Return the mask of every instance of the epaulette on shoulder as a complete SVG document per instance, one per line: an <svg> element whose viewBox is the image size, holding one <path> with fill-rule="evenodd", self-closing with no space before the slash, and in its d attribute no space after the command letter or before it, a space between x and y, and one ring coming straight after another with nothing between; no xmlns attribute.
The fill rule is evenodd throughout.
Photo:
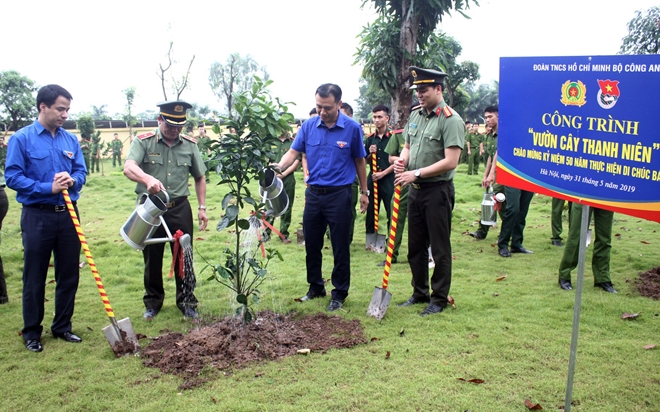
<svg viewBox="0 0 660 412"><path fill-rule="evenodd" d="M151 131L137 136L138 139L143 140L152 137L156 135L155 131Z"/></svg>
<svg viewBox="0 0 660 412"><path fill-rule="evenodd" d="M399 134L403 133L404 129L396 129L398 130L394 130L390 133L395 134Z"/></svg>
<svg viewBox="0 0 660 412"><path fill-rule="evenodd" d="M369 138L376 135L376 131L375 131L371 133L364 138Z"/></svg>
<svg viewBox="0 0 660 412"><path fill-rule="evenodd" d="M443 111L446 118L448 118L452 116L452 112L448 105L443 108Z"/></svg>
<svg viewBox="0 0 660 412"><path fill-rule="evenodd" d="M181 134L181 138L182 137L187 140L191 141L193 143L197 144L197 140L191 136L190 136L186 134Z"/></svg>

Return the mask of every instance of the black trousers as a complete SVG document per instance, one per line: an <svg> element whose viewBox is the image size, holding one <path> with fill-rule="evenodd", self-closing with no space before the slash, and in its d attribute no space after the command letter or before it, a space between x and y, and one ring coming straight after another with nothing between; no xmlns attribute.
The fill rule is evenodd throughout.
<svg viewBox="0 0 660 412"><path fill-rule="evenodd" d="M162 271L165 242L146 246L143 251L143 256L145 265L144 276L145 293L143 300L146 308L158 310L162 308L165 296ZM191 245L193 240L193 220L191 207L187 198L180 198L175 200L175 205L166 212L163 217L172 235L178 230L191 235ZM194 295L188 303L183 301L182 281L179 275L179 267L175 264L176 305L183 312L186 307L196 307L198 302ZM166 237L165 228L161 225L152 234L151 238L161 238ZM171 259L166 265L168 274L171 263ZM174 246L173 242L169 242L171 252Z"/></svg>
<svg viewBox="0 0 660 412"><path fill-rule="evenodd" d="M306 255L307 280L309 284L309 293L319 293L325 288L322 273L322 252L326 225L330 228L334 260L334 266L331 277L333 286L332 299L343 300L347 297L350 284L350 226L352 221L351 206L351 189L350 185L340 188L329 188L318 191L311 186L306 189L306 202L303 217L303 228L305 241Z"/></svg>
<svg viewBox="0 0 660 412"><path fill-rule="evenodd" d="M24 326L22 335L25 340L40 339L43 329L44 307L46 280L51 254L54 256L55 282L55 314L51 327L53 333L60 334L71 331L71 319L74 312L74 303L79 281L79 261L81 245L70 215L66 208L59 213L52 209L42 209L23 206L21 220L22 237L24 252L23 285L23 312Z"/></svg>
<svg viewBox="0 0 660 412"><path fill-rule="evenodd" d="M412 273L413 297L420 299L429 299L429 292L428 265L429 261L428 250L429 244L435 264L431 278L431 290L430 299L432 303L442 307L446 306L451 283L452 257L450 239L452 214L455 198L454 186L452 181L447 181L439 185L417 189L411 186L409 190L408 215L408 233L409 247L408 258Z"/></svg>
<svg viewBox="0 0 660 412"><path fill-rule="evenodd" d="M2 222L8 211L9 202L5 190L4 186L0 188L0 231L2 227ZM3 267L2 259L0 256L0 304L8 302L8 296Z"/></svg>

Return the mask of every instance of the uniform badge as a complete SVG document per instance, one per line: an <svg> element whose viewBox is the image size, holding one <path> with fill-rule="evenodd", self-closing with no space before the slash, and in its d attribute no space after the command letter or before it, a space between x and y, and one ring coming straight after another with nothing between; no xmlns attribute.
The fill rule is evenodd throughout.
<svg viewBox="0 0 660 412"><path fill-rule="evenodd" d="M148 156L161 156L161 153L155 153L152 152L148 153Z"/></svg>
<svg viewBox="0 0 660 412"><path fill-rule="evenodd" d="M337 141L337 145L341 148L344 148L347 144L347 142L341 141Z"/></svg>
<svg viewBox="0 0 660 412"><path fill-rule="evenodd" d="M180 113L184 111L184 109L182 105L176 105L174 108L174 112Z"/></svg>
<svg viewBox="0 0 660 412"><path fill-rule="evenodd" d="M580 81L573 81L567 80L562 86L562 97L560 101L565 105L577 106L579 107L586 104L586 86Z"/></svg>
<svg viewBox="0 0 660 412"><path fill-rule="evenodd" d="M417 74L415 70L413 70L412 69L411 74L415 79L417 76Z"/></svg>
<svg viewBox="0 0 660 412"><path fill-rule="evenodd" d="M618 87L619 81L615 80L608 80L597 80L600 87L600 89L597 94L597 100L599 105L604 109L609 109L613 107L617 102L620 95L620 91Z"/></svg>
<svg viewBox="0 0 660 412"><path fill-rule="evenodd" d="M65 156L66 156L70 159L72 159L74 154L72 153L74 152L64 150L63 152Z"/></svg>

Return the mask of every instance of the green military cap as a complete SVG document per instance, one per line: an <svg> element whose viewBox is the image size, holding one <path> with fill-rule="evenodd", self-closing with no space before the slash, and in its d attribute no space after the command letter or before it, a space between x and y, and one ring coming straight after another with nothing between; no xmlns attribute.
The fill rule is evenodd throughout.
<svg viewBox="0 0 660 412"><path fill-rule="evenodd" d="M409 89L416 89L420 85L429 85L438 84L442 85L445 77L448 75L440 70L427 69L410 66L409 70L413 78L413 84Z"/></svg>
<svg viewBox="0 0 660 412"><path fill-rule="evenodd" d="M167 101L156 104L160 109L160 115L166 123L173 126L178 127L185 125L186 121L186 110L192 108L192 105L184 101Z"/></svg>

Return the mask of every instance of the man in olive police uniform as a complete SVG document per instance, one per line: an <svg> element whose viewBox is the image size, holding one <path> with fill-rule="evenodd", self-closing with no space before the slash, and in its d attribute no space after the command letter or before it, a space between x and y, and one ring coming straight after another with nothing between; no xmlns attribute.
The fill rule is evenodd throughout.
<svg viewBox="0 0 660 412"><path fill-rule="evenodd" d="M124 166L124 174L130 179L137 182L136 193L145 193L155 194L165 190L170 198L167 211L163 217L172 234L178 230L193 236L193 221L191 208L188 198L189 194L188 183L189 174L193 175L198 205L198 218L201 232L205 229L208 221L205 203L206 198L205 167L195 140L181 132L186 122L186 110L193 106L181 100L159 103L158 129L138 136L132 143ZM144 318L149 321L158 314L163 304L165 295L163 287L162 272L164 244L160 243L146 246L143 252L145 267L144 274L145 294L143 300L146 307ZM184 295L182 289L182 280L178 275L179 267L175 264L176 298L177 307L184 313L185 317L196 318L197 300L193 294ZM167 236L161 224L152 236L156 238Z"/></svg>
<svg viewBox="0 0 660 412"><path fill-rule="evenodd" d="M445 72L419 68L412 66L410 70L413 80L413 85L422 108L413 112L404 130L405 145L400 157L404 163L395 162L394 167L396 175L395 184L410 185L408 211L408 234L409 244L408 259L411 265L413 296L398 306L407 306L419 303L429 303L420 315L424 316L442 312L447 304L451 281L452 254L450 240L452 214L455 198L453 178L465 141L465 125L460 116L444 102L442 95ZM429 244L435 263L429 293L428 264Z"/></svg>

